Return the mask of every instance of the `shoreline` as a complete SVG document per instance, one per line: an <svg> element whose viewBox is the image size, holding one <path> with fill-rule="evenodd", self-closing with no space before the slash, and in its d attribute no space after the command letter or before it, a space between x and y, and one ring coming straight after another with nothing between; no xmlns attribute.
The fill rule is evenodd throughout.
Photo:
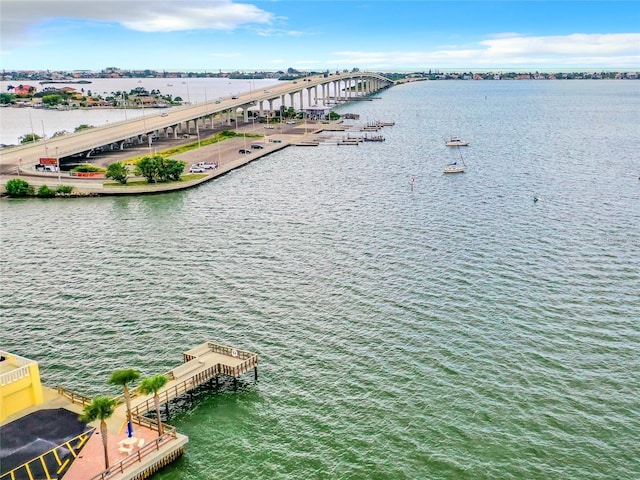
<svg viewBox="0 0 640 480"><path fill-rule="evenodd" d="M203 173L201 177L184 181L141 185L140 186L114 185L113 181L103 178L96 180L85 179L57 173L41 173L33 172L0 176L0 198L11 198L6 193L6 181L15 178L23 179L36 188L45 185L55 188L59 185L73 186L72 194L52 198L84 198L90 196L116 196L162 194L193 188L226 174L245 165L296 144L306 144L309 140L317 142L317 135L337 123L343 123L340 119L329 125L303 124L294 126L286 131L260 138L234 137L221 142L193 149L174 156L173 159L183 161L189 166L204 161L217 161L218 167ZM263 149L253 149L247 147L247 143L263 145ZM239 149L251 150L251 154L240 154ZM311 131L300 133L294 131L301 129L308 130L312 127ZM296 141L301 137L306 139L303 141Z"/></svg>

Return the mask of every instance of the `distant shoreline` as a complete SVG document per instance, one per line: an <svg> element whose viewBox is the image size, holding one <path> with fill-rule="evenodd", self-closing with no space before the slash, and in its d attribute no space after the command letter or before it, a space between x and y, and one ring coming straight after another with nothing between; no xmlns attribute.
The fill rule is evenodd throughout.
<svg viewBox="0 0 640 480"><path fill-rule="evenodd" d="M67 81L63 80L43 80L38 83L42 85L47 84L91 84L92 82L93 81L87 80Z"/></svg>

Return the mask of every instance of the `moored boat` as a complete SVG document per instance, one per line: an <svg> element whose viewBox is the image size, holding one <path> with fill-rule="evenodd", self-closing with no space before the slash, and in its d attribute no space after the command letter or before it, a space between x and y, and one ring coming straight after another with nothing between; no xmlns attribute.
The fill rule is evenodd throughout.
<svg viewBox="0 0 640 480"><path fill-rule="evenodd" d="M468 146L470 142L462 140L457 137L451 137L450 140L446 141L446 146Z"/></svg>
<svg viewBox="0 0 640 480"><path fill-rule="evenodd" d="M460 156L460 160L449 164L444 167L443 172L444 174L464 173L466 170L466 165L462 156L460 149L458 147L458 151Z"/></svg>

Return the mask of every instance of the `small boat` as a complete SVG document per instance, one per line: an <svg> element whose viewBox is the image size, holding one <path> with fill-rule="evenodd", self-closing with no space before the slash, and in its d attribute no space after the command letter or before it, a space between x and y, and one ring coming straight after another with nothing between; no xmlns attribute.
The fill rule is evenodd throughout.
<svg viewBox="0 0 640 480"><path fill-rule="evenodd" d="M470 142L462 140L457 137L451 137L450 140L446 141L446 146L468 146Z"/></svg>
<svg viewBox="0 0 640 480"><path fill-rule="evenodd" d="M460 160L447 165L443 168L443 173L447 174L462 173L466 172L466 165L462 156L460 149L458 147L458 151L460 156Z"/></svg>

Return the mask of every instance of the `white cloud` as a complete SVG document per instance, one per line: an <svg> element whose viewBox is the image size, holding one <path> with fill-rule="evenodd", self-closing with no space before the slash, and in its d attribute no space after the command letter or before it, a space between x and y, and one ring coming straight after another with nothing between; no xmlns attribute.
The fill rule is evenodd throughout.
<svg viewBox="0 0 640 480"><path fill-rule="evenodd" d="M175 1L169 2L164 1L158 2L150 2L156 4L154 9L148 8L148 2L140 2L144 9L140 9L139 16L127 16L118 20L128 28L146 32L165 32L183 30L205 29L224 30L232 30L244 24L263 23L267 24L271 22L272 15L252 5L246 4L236 4L228 0L221 0L205 2L206 7L202 6L204 2L183 0Z"/></svg>
<svg viewBox="0 0 640 480"><path fill-rule="evenodd" d="M60 18L118 23L129 29L145 32L165 32L200 29L207 29L227 31L249 24L271 24L275 19L274 15L253 5L245 3L235 3L231 0L151 0L142 1L112 0L89 1L74 0L2 0L1 23L3 50L18 45L23 45L37 41L36 27L50 20Z"/></svg>
<svg viewBox="0 0 640 480"><path fill-rule="evenodd" d="M301 31L291 30L276 29L270 28L272 29L259 29L255 32L258 36L267 37L279 37L290 36L294 37L311 35L310 33Z"/></svg>
<svg viewBox="0 0 640 480"><path fill-rule="evenodd" d="M448 46L444 49L431 51L381 51L375 52L349 51L333 52L336 57L328 60L326 65L352 66L356 65L368 68L390 68L401 65L411 68L466 68L514 66L541 68L553 66L611 67L615 68L622 67L636 69L640 68L640 33L624 33L622 34L574 34L563 36L526 36L515 34L497 35L490 39L481 41L471 47L467 44L463 47Z"/></svg>

